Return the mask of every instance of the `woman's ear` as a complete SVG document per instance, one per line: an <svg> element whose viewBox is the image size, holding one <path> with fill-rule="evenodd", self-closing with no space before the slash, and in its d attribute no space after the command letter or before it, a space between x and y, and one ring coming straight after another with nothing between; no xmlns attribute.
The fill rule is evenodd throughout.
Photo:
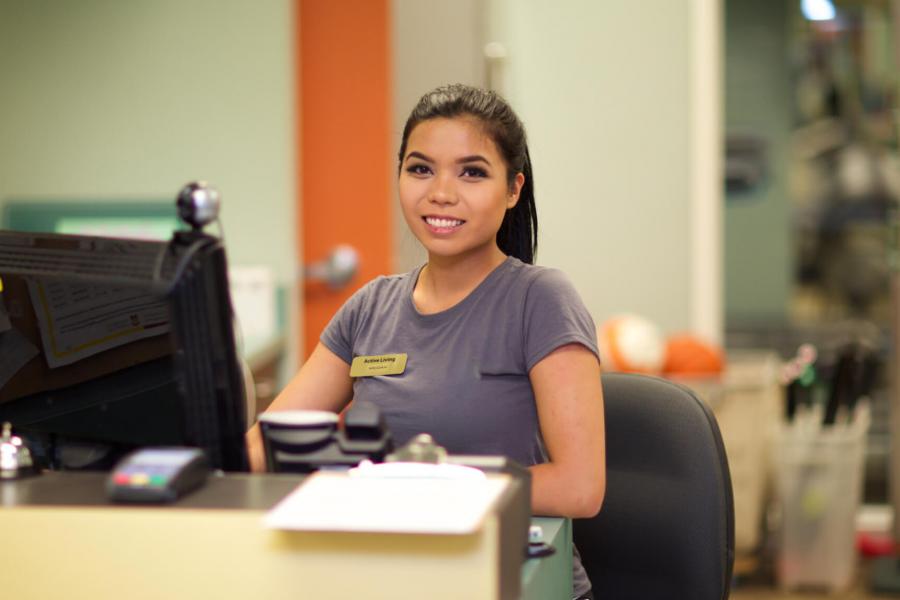
<svg viewBox="0 0 900 600"><path fill-rule="evenodd" d="M510 189L509 197L507 203L507 209L512 209L517 203L526 178L522 172L518 172L515 177Z"/></svg>

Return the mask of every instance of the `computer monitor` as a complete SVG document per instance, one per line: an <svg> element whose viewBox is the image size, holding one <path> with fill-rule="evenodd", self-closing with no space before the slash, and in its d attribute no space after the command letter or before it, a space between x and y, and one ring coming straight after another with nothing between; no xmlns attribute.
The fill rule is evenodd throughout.
<svg viewBox="0 0 900 600"><path fill-rule="evenodd" d="M169 242L0 230L0 422L7 421L32 444L35 456L50 468L107 468L128 451L142 446L183 445L203 448L214 467L229 471L246 471L248 466L244 440L246 404L242 373L235 342L224 246L219 239L195 230L175 232Z"/></svg>

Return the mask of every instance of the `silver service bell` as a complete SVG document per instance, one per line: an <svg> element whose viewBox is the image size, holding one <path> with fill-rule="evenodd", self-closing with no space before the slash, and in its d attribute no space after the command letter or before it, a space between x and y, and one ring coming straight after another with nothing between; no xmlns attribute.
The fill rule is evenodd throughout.
<svg viewBox="0 0 900 600"><path fill-rule="evenodd" d="M16 479L36 473L30 451L21 438L12 434L12 428L10 422L4 422L0 436L0 480Z"/></svg>

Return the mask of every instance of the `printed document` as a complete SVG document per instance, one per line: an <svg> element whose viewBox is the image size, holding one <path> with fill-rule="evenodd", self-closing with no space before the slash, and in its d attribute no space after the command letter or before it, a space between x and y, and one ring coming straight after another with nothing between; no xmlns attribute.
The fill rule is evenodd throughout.
<svg viewBox="0 0 900 600"><path fill-rule="evenodd" d="M145 290L123 287L101 286L59 281L30 279L28 283L29 292L36 316L48 366L52 368L70 364L103 351L122 346L143 338L153 337L168 332L170 328L167 303L163 299L148 294Z"/></svg>

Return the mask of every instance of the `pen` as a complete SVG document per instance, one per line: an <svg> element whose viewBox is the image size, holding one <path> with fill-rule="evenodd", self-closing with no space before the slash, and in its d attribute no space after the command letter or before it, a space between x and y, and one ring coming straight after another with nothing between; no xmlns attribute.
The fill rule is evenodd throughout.
<svg viewBox="0 0 900 600"><path fill-rule="evenodd" d="M853 395L854 381L854 346L846 346L840 353L836 363L831 381L831 385L823 419L823 425L828 426L834 425L840 404L849 405L849 397Z"/></svg>

